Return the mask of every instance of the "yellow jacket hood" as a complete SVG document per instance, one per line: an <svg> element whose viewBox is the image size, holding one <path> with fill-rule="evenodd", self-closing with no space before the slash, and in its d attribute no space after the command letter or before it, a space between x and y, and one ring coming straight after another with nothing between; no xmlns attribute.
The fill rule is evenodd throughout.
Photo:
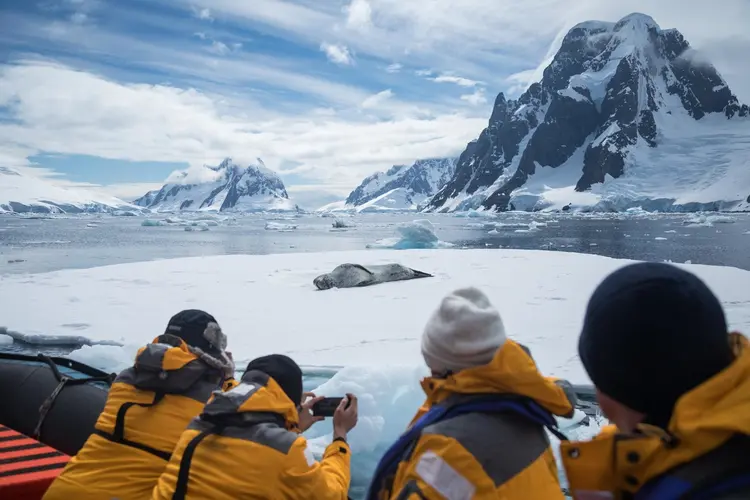
<svg viewBox="0 0 750 500"><path fill-rule="evenodd" d="M210 419L225 415L255 413L271 413L281 415L289 428L297 428L299 421L299 414L296 406L273 378L260 371L251 371L244 374L239 384L225 392L216 391L206 406L202 416Z"/></svg>
<svg viewBox="0 0 750 500"><path fill-rule="evenodd" d="M569 415L573 408L564 391L552 377L544 377L539 371L533 360L518 343L508 339L496 353L491 362L485 365L460 371L444 378L430 377L423 379L422 386L428 398L415 416L414 421L423 415L432 405L443 401L452 394L506 393L529 397L556 416Z"/></svg>
<svg viewBox="0 0 750 500"><path fill-rule="evenodd" d="M634 434L618 433L614 426L608 426L591 442L567 443L562 445L562 455L572 490L634 492L642 485L675 467L689 462L721 445L737 434L750 435L750 352L747 339L739 334L731 334L730 339L735 350L736 360L726 369L685 395L677 401L672 418L666 431L642 424Z"/></svg>

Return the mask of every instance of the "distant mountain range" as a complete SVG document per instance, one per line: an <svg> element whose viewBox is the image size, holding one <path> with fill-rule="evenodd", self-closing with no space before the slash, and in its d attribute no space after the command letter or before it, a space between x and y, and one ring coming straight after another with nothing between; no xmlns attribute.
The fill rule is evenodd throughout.
<svg viewBox="0 0 750 500"><path fill-rule="evenodd" d="M352 191L345 201L337 202L321 207L318 211L347 211L368 212L391 211L413 211L423 208L425 202L450 180L454 174L457 158L434 158L419 160L409 166L405 165L398 165L394 166L386 172L378 172L364 179L360 185Z"/></svg>
<svg viewBox="0 0 750 500"><path fill-rule="evenodd" d="M289 199L288 194L283 183L276 173L266 167L259 158L255 164L246 167L235 164L230 157L217 166L204 166L198 174L189 170L173 173L168 181L161 189L150 191L133 203L157 212L194 211L201 210L251 212L283 212L300 210Z"/></svg>
<svg viewBox="0 0 750 500"><path fill-rule="evenodd" d="M141 209L120 199L100 194L86 189L61 187L42 178L22 174L17 170L5 167L0 167L0 213L43 213L47 214L64 213L68 214L87 213L141 213Z"/></svg>

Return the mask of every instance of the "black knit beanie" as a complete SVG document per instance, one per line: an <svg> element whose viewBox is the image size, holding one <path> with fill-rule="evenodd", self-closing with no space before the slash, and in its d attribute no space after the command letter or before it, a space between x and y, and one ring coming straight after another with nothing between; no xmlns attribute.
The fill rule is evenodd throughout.
<svg viewBox="0 0 750 500"><path fill-rule="evenodd" d="M295 361L284 355L275 354L261 357L251 361L247 366L246 372L253 370L262 372L273 378L295 405L301 404L302 400L303 390L302 371Z"/></svg>
<svg viewBox="0 0 750 500"><path fill-rule="evenodd" d="M205 338L204 333L209 323L214 323L218 324L216 320L212 315L200 310L183 310L175 315L171 318L166 329L165 333L174 335L181 338L190 346L199 348L210 355L218 357L222 354L220 346L215 346Z"/></svg>
<svg viewBox="0 0 750 500"><path fill-rule="evenodd" d="M645 423L667 429L677 399L726 368L733 360L724 313L719 300L698 277L675 266L658 263L638 263L626 266L612 273L597 287L589 301L578 346L581 361L596 387L605 394L630 408L646 415Z"/></svg>

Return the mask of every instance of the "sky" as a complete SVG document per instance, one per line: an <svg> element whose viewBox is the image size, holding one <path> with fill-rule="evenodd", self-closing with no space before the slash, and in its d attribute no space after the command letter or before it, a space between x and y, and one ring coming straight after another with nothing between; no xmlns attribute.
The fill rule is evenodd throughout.
<svg viewBox="0 0 750 500"><path fill-rule="evenodd" d="M719 70L741 101L750 103L750 66L742 63L750 52L750 1L659 0L322 0L4 0L0 9L0 164L67 186L91 188L130 200L160 186L173 170L218 163L226 157L248 164L259 158L281 176L292 199L309 209L343 198L369 174L422 158L457 155L484 129L497 93L516 98L541 72L570 26L589 19L615 21L635 11L651 15L664 28L676 28Z"/></svg>

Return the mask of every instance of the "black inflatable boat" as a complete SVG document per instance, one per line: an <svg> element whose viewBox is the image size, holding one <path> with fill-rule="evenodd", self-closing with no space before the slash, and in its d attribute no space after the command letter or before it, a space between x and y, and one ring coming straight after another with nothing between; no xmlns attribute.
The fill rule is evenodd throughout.
<svg viewBox="0 0 750 500"><path fill-rule="evenodd" d="M76 455L94 429L94 425L105 404L109 387L116 376L66 358L50 357L40 354L36 356L0 352L0 408L0 423L37 440L68 455Z"/></svg>
<svg viewBox="0 0 750 500"><path fill-rule="evenodd" d="M50 357L42 354L30 355L0 352L0 406L0 425L6 426L71 456L77 453L93 431L97 419L105 405L108 391L116 374L102 371L82 363L61 357ZM577 407L591 417L600 415L592 386L573 385L578 398ZM581 423L588 426L588 418Z"/></svg>

